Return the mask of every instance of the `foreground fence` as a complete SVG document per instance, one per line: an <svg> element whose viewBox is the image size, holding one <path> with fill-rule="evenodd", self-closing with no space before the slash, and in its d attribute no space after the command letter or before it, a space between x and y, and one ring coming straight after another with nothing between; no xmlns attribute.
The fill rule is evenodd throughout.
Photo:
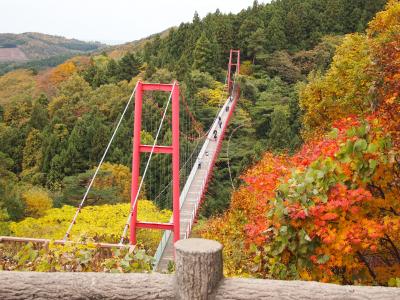
<svg viewBox="0 0 400 300"><path fill-rule="evenodd" d="M175 275L154 273L146 274L142 273L120 274L96 273L48 273L26 272L0 272L0 299L128 299L230 299L234 300L245 299L371 299L400 299L400 288L345 286L313 282L228 278L223 278L222 253L222 247L218 242L201 239L186 239L176 243L176 270Z"/></svg>

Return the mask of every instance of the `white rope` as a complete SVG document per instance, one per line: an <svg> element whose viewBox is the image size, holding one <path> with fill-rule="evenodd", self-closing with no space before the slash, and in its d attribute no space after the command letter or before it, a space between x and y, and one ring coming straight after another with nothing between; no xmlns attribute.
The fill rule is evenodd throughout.
<svg viewBox="0 0 400 300"><path fill-rule="evenodd" d="M70 224L68 229L63 239L65 241L67 240L69 236L73 226L75 223L79 213L81 210L90 190L99 171L108 151L117 132L123 119L136 91L137 87L137 83L130 97L121 116L113 133L108 144L98 165L93 176L87 189L76 211L72 221Z"/></svg>
<svg viewBox="0 0 400 300"><path fill-rule="evenodd" d="M165 108L160 124L153 143L151 151L144 170L139 187L134 200L131 206L129 214L120 240L119 244L122 245L125 239L130 222L131 222L133 211L136 206L141 189L151 160L160 132L168 109L172 96L176 83L176 81L175 81L172 88L170 95Z"/></svg>

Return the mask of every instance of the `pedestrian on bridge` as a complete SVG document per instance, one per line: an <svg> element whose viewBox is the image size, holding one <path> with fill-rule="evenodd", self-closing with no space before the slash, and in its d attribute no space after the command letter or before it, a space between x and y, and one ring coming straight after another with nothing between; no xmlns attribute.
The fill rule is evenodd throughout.
<svg viewBox="0 0 400 300"><path fill-rule="evenodd" d="M215 142L217 139L217 132L216 128L213 132Z"/></svg>
<svg viewBox="0 0 400 300"><path fill-rule="evenodd" d="M218 122L219 128L222 128L222 120L220 115L218 118Z"/></svg>

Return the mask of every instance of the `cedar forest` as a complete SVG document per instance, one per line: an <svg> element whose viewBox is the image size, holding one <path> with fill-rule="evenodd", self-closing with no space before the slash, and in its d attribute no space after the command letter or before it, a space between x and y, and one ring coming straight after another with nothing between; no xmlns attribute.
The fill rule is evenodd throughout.
<svg viewBox="0 0 400 300"><path fill-rule="evenodd" d="M241 49L240 99L228 131L230 150L228 158L225 140L193 235L220 241L224 246L225 275L229 276L313 280L336 283L400 286L400 58L400 2L395 0L279 0L268 4L255 4L237 14L223 14L217 11L202 18L195 14L193 21L168 30L167 34L151 36L139 49L116 48L70 58L54 68L13 70L0 77L0 235L8 235L57 239L62 238L110 136L114 123L137 81L166 82L179 81L192 114L206 129L218 108L215 101L225 92L223 84L229 49ZM116 243L124 223L124 217L129 212L131 141L133 113L131 108L130 118L123 123L73 233L75 239ZM128 272L150 270L151 259L160 238L160 233L147 230L139 233L139 250L127 253L118 250L108 259L97 259L96 249L79 245L65 247L54 245L46 249L37 249L30 244L18 249L1 246L0 268L10 270ZM139 203L141 219L167 221L171 214L169 208L153 201L144 190ZM233 179L231 184L227 166L228 159Z"/></svg>

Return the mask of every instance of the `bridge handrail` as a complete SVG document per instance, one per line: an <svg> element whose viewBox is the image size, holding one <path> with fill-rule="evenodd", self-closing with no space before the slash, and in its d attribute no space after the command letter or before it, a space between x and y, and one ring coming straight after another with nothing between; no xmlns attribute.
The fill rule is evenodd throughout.
<svg viewBox="0 0 400 300"><path fill-rule="evenodd" d="M224 104L221 108L216 116L207 136L206 140L203 145L197 157L193 166L183 189L182 190L179 201L180 203L180 207L181 209L183 204L196 173L198 164L204 156L206 150L210 141L213 137L213 131L217 129L218 125L218 117L222 115L226 108L235 96L236 98L237 86L236 80L237 78L237 73L235 73L234 78L232 90L228 93L228 97ZM171 234L171 230L166 230L163 234L162 238L158 246L154 256L154 269L155 271L167 244ZM192 212L192 215L188 226L190 231L195 218L196 214ZM209 176L210 169L211 165L206 170L206 179L205 184ZM195 208L197 212L197 207L203 193L203 189L201 195L196 202ZM185 238L189 237L187 233L188 228L186 228L185 234ZM214 153L213 160L215 160L216 153ZM173 221L172 217L171 215L170 222ZM229 118L225 121L229 122ZM182 229L180 233L181 235Z"/></svg>
<svg viewBox="0 0 400 300"><path fill-rule="evenodd" d="M213 137L213 132L218 126L218 117L223 113L230 102L231 96L228 97L224 104L220 110L211 127L204 143L197 157L193 166L183 189L180 196L180 208L181 208L187 196L187 194L195 176L196 175L198 162L203 158L206 150L210 141ZM158 246L154 256L154 269L156 269L159 262L166 246L170 237L172 233L170 230L165 230L163 234L162 238ZM209 178L208 177L210 171L210 167L209 165L206 171L207 172L205 178ZM189 221L189 225L193 223L194 218ZM172 216L169 221L172 222ZM199 199L196 203L197 206ZM203 185L202 187L202 193L203 191Z"/></svg>

